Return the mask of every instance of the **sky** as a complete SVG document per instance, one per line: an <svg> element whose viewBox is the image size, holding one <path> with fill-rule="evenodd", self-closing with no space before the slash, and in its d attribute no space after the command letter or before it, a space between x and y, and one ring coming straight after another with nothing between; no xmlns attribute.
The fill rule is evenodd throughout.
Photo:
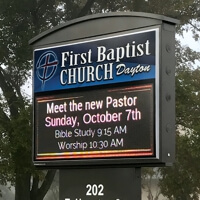
<svg viewBox="0 0 200 200"><path fill-rule="evenodd" d="M198 52L200 52L200 40L196 41L195 40L192 36L192 32L191 31L187 32L185 31L183 35L183 37L181 37L175 36L178 37L180 39L182 44L188 46L192 49ZM196 60L195 64L196 66L200 66L200 60Z"/></svg>
<svg viewBox="0 0 200 200"><path fill-rule="evenodd" d="M192 38L192 33L191 31L185 32L187 31L184 31L183 36L184 37L176 35L177 38L180 39L182 44L185 45L189 46L190 48L195 50L199 52L200 52L200 41L195 41L193 37Z"/></svg>

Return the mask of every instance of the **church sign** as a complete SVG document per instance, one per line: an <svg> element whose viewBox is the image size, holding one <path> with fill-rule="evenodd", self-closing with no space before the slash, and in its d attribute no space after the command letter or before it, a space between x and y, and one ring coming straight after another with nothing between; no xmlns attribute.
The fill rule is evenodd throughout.
<svg viewBox="0 0 200 200"><path fill-rule="evenodd" d="M108 21L112 22L114 18L96 17L80 19L78 26L76 21L63 27L48 32L40 37L33 39L30 43L34 45L33 91L34 95L34 133L33 158L35 166L77 166L100 165L125 165L129 164L136 165L160 165L173 162L174 156L174 71L173 67L174 61L174 48L172 43L174 39L174 32L162 27L162 19L157 25L153 19L149 20L150 26L128 27L119 29L116 24L112 28L117 30L102 30L101 34L94 27L99 20L106 24ZM71 34L76 26L80 28L78 35ZM163 140L169 140L171 144L165 144ZM87 28L93 31L85 33ZM85 35L81 35L81 30Z"/></svg>

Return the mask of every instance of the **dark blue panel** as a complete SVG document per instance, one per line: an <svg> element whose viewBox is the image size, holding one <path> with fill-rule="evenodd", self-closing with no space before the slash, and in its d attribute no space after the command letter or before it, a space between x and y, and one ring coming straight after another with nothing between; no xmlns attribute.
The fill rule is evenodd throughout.
<svg viewBox="0 0 200 200"><path fill-rule="evenodd" d="M153 79L156 77L156 59L158 55L156 55L156 48L158 48L156 38L157 29L152 29L152 30L137 32L109 37L77 43L69 44L42 49L38 49L34 51L34 93L67 89L100 85L124 82Z"/></svg>

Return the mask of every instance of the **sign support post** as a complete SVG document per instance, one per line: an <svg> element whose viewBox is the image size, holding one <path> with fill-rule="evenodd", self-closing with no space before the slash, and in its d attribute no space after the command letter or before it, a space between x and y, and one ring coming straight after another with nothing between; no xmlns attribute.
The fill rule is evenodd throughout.
<svg viewBox="0 0 200 200"><path fill-rule="evenodd" d="M77 170L79 169L60 170L60 179L59 177L60 193L59 200L100 200L98 199L105 200L124 200L122 199L131 200L141 200L141 168L107 168L87 169Z"/></svg>

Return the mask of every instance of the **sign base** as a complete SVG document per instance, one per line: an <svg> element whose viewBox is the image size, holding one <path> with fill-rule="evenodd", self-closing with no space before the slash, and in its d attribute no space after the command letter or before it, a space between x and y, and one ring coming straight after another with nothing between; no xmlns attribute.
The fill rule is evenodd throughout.
<svg viewBox="0 0 200 200"><path fill-rule="evenodd" d="M74 169L60 170L59 173L60 176L59 181L59 200L119 200L141 200L141 168L99 168L95 169Z"/></svg>

